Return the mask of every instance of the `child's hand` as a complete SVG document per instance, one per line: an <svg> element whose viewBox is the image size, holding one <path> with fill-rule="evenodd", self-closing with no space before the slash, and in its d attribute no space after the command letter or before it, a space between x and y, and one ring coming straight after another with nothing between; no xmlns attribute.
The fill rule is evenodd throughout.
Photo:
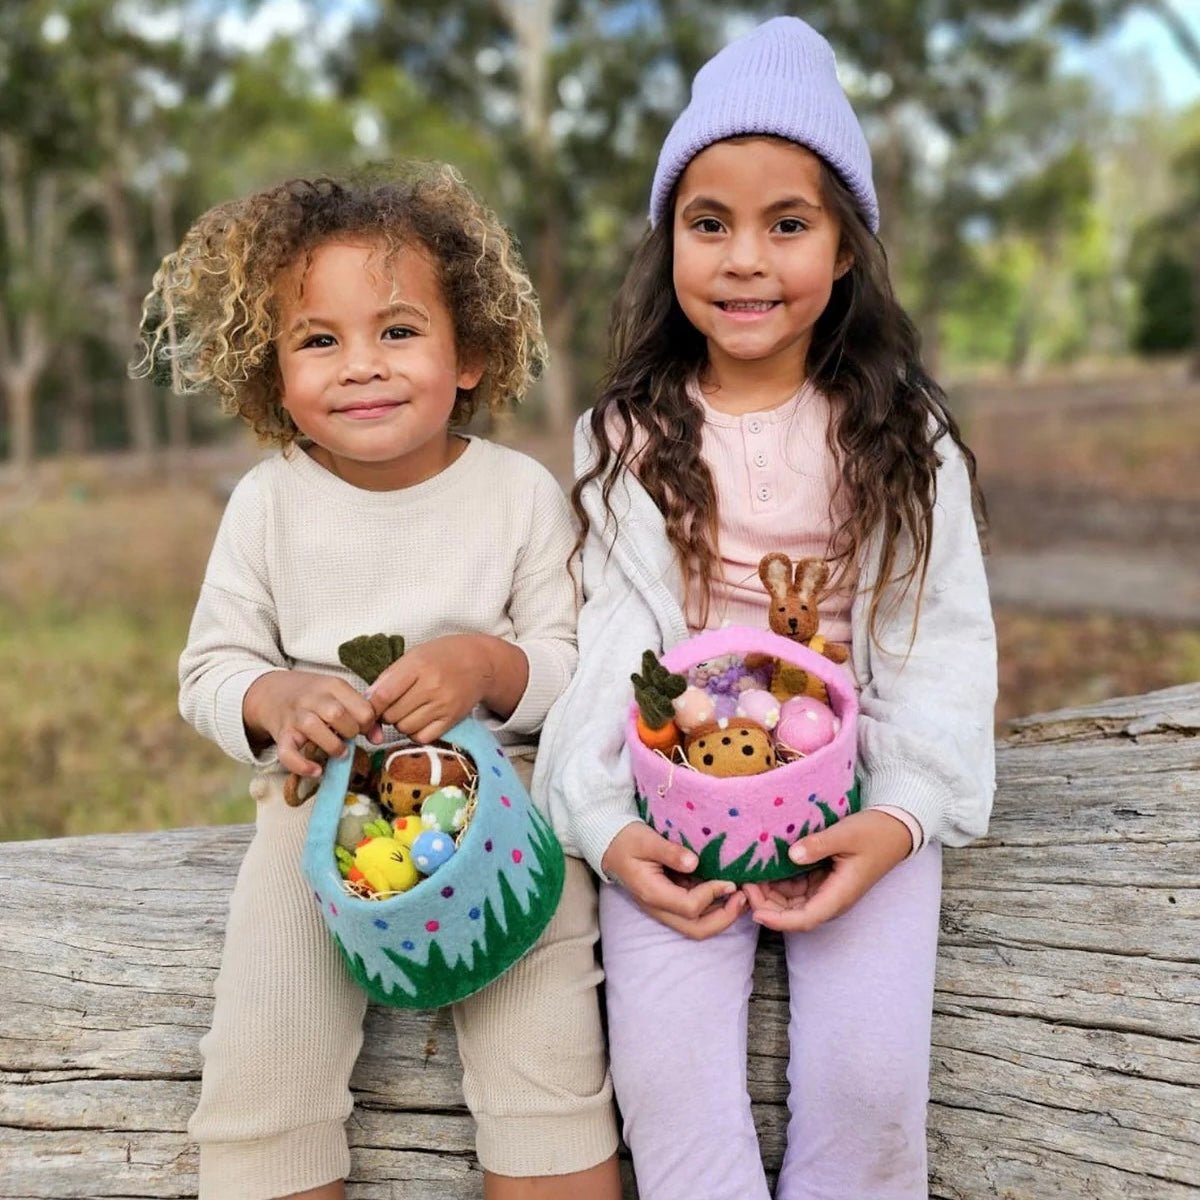
<svg viewBox="0 0 1200 1200"><path fill-rule="evenodd" d="M788 853L795 862L813 863L829 859L808 875L764 884L745 884L745 890L755 921L767 928L785 932L810 930L848 910L874 884L908 855L912 846L911 835L903 822L888 814L867 810L848 816L832 826L795 842Z"/></svg>
<svg viewBox="0 0 1200 1200"><path fill-rule="evenodd" d="M745 909L746 900L735 884L725 881L698 881L682 885L669 878L668 870L688 874L696 869L697 861L693 853L660 837L642 821L627 824L611 842L602 859L601 867L628 891L642 910L670 928L690 938L701 940L718 934L730 926Z"/></svg>
<svg viewBox="0 0 1200 1200"><path fill-rule="evenodd" d="M524 692L528 677L528 661L520 648L491 635L448 635L416 646L384 670L369 690L369 698L379 720L392 725L418 743L434 741L481 703L502 717L510 716Z"/></svg>
<svg viewBox="0 0 1200 1200"><path fill-rule="evenodd" d="M345 749L344 741L366 732L376 741L380 736L374 710L370 702L345 681L336 677L299 671L281 670L261 675L246 692L243 701L243 720L252 743L275 742L281 766L298 775L315 778L321 775L321 766L304 755L303 748L309 741L332 757L340 757Z"/></svg>

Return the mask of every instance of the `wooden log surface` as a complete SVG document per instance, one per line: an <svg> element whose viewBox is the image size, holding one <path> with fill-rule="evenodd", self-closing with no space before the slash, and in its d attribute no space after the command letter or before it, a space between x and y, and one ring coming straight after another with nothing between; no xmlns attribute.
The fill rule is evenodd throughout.
<svg viewBox="0 0 1200 1200"><path fill-rule="evenodd" d="M964 850L948 851L933 1035L930 1195L941 1200L1173 1200L1200 1195L1200 684L1022 720L998 752L999 792L989 837ZM227 900L250 829L232 827L0 844L0 1200L194 1197L197 1159L184 1130L200 1086L197 1041L208 1025ZM449 1014L372 1009L353 1082L357 1103L350 1125L353 1200L469 1200L482 1194ZM751 1011L750 1087L768 1166L778 1166L786 1120L786 985L777 938L763 938Z"/></svg>

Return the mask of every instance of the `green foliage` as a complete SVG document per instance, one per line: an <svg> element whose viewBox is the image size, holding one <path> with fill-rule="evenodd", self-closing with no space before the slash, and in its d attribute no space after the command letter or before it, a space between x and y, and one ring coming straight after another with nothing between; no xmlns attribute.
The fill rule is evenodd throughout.
<svg viewBox="0 0 1200 1200"><path fill-rule="evenodd" d="M1193 345L1197 321L1195 313L1196 300L1193 293L1194 268L1165 247L1159 249L1139 284L1139 306L1138 323L1134 340L1137 349L1148 354L1176 352Z"/></svg>

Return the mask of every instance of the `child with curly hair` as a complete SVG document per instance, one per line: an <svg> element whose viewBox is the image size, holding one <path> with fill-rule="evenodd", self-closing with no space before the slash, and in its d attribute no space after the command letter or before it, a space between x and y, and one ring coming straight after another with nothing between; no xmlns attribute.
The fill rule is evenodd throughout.
<svg viewBox="0 0 1200 1200"><path fill-rule="evenodd" d="M169 371L181 391L212 391L276 450L238 483L221 522L180 664L181 712L235 759L258 765L256 831L233 891L212 1027L201 1043L204 1065L200 1103L188 1127L200 1146L200 1196L223 1199L342 1198L350 1163L344 1124L352 1109L349 1077L361 1044L365 997L344 969L299 870L309 810L283 802L285 772L316 778L321 768L303 753L308 742L335 757L351 737L379 744L384 724L424 744L472 712L490 726L528 780L535 735L575 668L576 587L564 567L575 541L569 507L550 473L523 454L456 431L482 403L494 408L520 397L545 355L536 297L509 234L449 167L412 167L377 181L295 180L213 209L199 219L160 267L146 304L144 373ZM585 864L569 857L563 899L539 943L516 967L453 1011L487 1198L618 1198L615 1127L597 1004L596 896ZM362 694L337 659L337 645L356 634L402 631L411 649Z"/></svg>

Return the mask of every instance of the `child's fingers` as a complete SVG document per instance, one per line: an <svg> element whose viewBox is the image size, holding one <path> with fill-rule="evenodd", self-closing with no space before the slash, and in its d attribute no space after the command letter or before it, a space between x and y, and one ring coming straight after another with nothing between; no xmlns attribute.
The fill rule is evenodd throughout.
<svg viewBox="0 0 1200 1200"><path fill-rule="evenodd" d="M735 891L719 906L694 917L685 917L668 910L644 909L652 916L668 927L693 940L704 940L725 931L741 916L746 906L745 898L741 892Z"/></svg>
<svg viewBox="0 0 1200 1200"><path fill-rule="evenodd" d="M355 738L362 730L364 721L374 722L374 711L367 703L365 718L361 710L351 711L351 707L338 698L332 696L324 699L315 706L316 714L327 727L332 729L343 739Z"/></svg>
<svg viewBox="0 0 1200 1200"><path fill-rule="evenodd" d="M830 857L845 850L845 823L853 819L851 817L828 828L809 835L792 844L788 852L791 860L798 864L814 863Z"/></svg>
<svg viewBox="0 0 1200 1200"><path fill-rule="evenodd" d="M852 871L836 870L830 873L816 890L797 907L776 908L769 906L754 913L753 919L764 927L783 932L808 932L848 910L866 889L860 886L856 875Z"/></svg>
<svg viewBox="0 0 1200 1200"><path fill-rule="evenodd" d="M316 712L306 712L297 719L293 728L304 737L333 758L341 757L346 751L345 739L329 726Z"/></svg>
<svg viewBox="0 0 1200 1200"><path fill-rule="evenodd" d="M347 717L347 728L337 725L338 731L348 738L356 736L369 730L376 721L375 709L369 699L341 680L336 680L337 690L332 698L335 703L340 705Z"/></svg>
<svg viewBox="0 0 1200 1200"><path fill-rule="evenodd" d="M642 904L691 921L695 920L736 892L736 885L725 881L707 881L689 889L676 884L649 864L631 873L632 877L625 885Z"/></svg>
<svg viewBox="0 0 1200 1200"><path fill-rule="evenodd" d="M665 867L683 874L690 874L695 871L698 861L695 854L655 833L649 826L642 823L637 823L630 827L632 831L628 836L637 839L632 843L633 851L639 859L659 863Z"/></svg>
<svg viewBox="0 0 1200 1200"><path fill-rule="evenodd" d="M408 707L403 700L385 713L382 718L386 723L391 724L402 733L417 740L422 740L419 735L425 729L441 723L443 732L449 726L450 722L438 704L432 700L420 703L413 707Z"/></svg>
<svg viewBox="0 0 1200 1200"><path fill-rule="evenodd" d="M376 716L391 724L388 714L402 698L418 681L418 674L412 669L411 660L401 658L392 664L382 672L371 686L366 697Z"/></svg>
<svg viewBox="0 0 1200 1200"><path fill-rule="evenodd" d="M295 731L289 731L280 738L276 745L280 765L293 774L309 778L318 778L322 773L322 766L305 755L304 750L307 739Z"/></svg>
<svg viewBox="0 0 1200 1200"><path fill-rule="evenodd" d="M413 741L419 744L427 744L441 738L454 722L445 718L439 718L425 725L418 730L409 734Z"/></svg>

